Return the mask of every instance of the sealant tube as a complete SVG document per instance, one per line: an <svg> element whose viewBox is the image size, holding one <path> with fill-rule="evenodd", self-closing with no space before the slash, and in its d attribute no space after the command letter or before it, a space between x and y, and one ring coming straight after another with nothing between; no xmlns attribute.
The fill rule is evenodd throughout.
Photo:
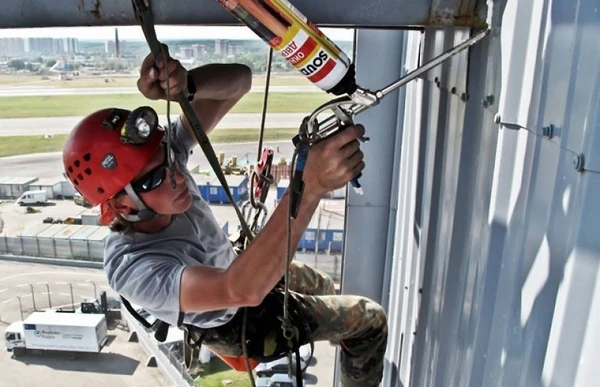
<svg viewBox="0 0 600 387"><path fill-rule="evenodd" d="M239 20L270 46L315 85L326 92L338 95L354 93L357 89L354 66L345 53L287 0L217 0Z"/></svg>

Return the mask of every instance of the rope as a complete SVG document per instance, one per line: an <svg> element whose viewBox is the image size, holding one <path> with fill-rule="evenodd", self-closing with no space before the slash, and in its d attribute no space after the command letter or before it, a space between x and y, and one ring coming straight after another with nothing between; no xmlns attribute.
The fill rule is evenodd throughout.
<svg viewBox="0 0 600 387"><path fill-rule="evenodd" d="M264 203L261 203L259 198L258 203L254 197L255 186L254 188L254 175L261 186L264 182L265 178L262 174L258 174L257 170L263 153L263 146L265 126L268 102L271 74L272 66L273 48L269 46L266 72L265 89L263 96L263 101L261 113L261 122L260 126L256 165L250 179L250 201L252 206L256 211L253 222L251 226L252 229L255 233L257 231L258 223ZM270 166L268 170L270 173ZM270 184L273 181L269 181Z"/></svg>
<svg viewBox="0 0 600 387"><path fill-rule="evenodd" d="M288 197L287 235L286 260L286 266L284 280L285 289L284 292L283 317L282 326L283 335L289 342L293 336L293 328L290 321L289 310L289 287L290 267L290 263L292 259L291 238L291 223L293 202L289 196ZM291 164L289 181L291 182L292 180L298 153L297 148L293 155ZM288 356L288 374L291 379L291 352Z"/></svg>
<svg viewBox="0 0 600 387"><path fill-rule="evenodd" d="M265 89L263 97L263 102L261 116L261 123L259 132L259 136L257 156L257 163L252 174L257 174L259 182L262 181L262 176L257 173L258 164L261 160L263 148L264 133L269 92L272 62L273 49L270 46L267 64L267 71L265 83ZM246 335L247 333L247 307L245 307L243 317L241 338L242 344L242 348L247 371L252 387L256 387L255 382L250 365L248 352ZM254 199L254 190L253 183L254 179L252 175L250 178L250 195L252 208L256 209L256 214L253 222L251 226L252 230L256 232L261 211L261 204L263 208L265 204L261 202L256 203ZM246 239L245 246L248 242L248 239Z"/></svg>
<svg viewBox="0 0 600 387"><path fill-rule="evenodd" d="M260 162L262 151L265 125L266 117L267 104L268 100L270 83L273 51L273 47L269 47L267 65L267 71L265 83L265 91L263 96L263 100L261 121L257 157L257 162Z"/></svg>
<svg viewBox="0 0 600 387"><path fill-rule="evenodd" d="M161 52L163 56L165 69L167 73L166 78L166 84L167 114L166 112L167 120L167 127L166 131L167 141L167 159L169 174L169 180L170 184L173 189L176 187L174 176L173 160L171 151L172 147L172 126L170 116L171 95L170 94L170 85L168 69L168 56L166 47L163 45L161 45Z"/></svg>

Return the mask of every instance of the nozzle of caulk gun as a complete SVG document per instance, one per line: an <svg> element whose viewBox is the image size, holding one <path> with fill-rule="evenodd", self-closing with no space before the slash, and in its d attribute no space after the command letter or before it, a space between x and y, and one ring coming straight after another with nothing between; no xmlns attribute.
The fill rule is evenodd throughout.
<svg viewBox="0 0 600 387"><path fill-rule="evenodd" d="M362 175L362 173L359 173L355 178L351 180L351 183L355 191L358 195L363 195L364 193L364 192L358 180Z"/></svg>

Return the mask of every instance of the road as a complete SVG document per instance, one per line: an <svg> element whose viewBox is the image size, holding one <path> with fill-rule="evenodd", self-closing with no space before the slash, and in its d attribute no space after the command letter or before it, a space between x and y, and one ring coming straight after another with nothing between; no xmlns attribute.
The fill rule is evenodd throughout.
<svg viewBox="0 0 600 387"><path fill-rule="evenodd" d="M62 176L63 170L62 160L60 151L51 153L46 153L16 156L0 158L0 176L11 176L17 174L21 176L55 177ZM257 143L236 143L232 144L214 144L215 153L224 152L226 159L236 155L240 161L247 159L256 160L257 148ZM275 155L274 162L278 162L281 157L291 160L294 148L290 138L290 141L278 142L265 142L263 146L271 146L275 151ZM200 147L196 146L188 164L191 169L198 165L201 170L209 170L210 166L203 153Z"/></svg>
<svg viewBox="0 0 600 387"><path fill-rule="evenodd" d="M65 134L69 133L72 129L84 116L80 116L72 117L51 117L29 118L12 118L0 119L0 136L33 135L50 135ZM257 113L232 113L226 115L219 123L218 128L225 129L256 128L257 134L260 127L261 119L261 114ZM265 128L297 128L308 113L269 113L266 115ZM167 123L166 115L159 115L159 121L162 125ZM171 120L176 118L178 114L171 114Z"/></svg>
<svg viewBox="0 0 600 387"><path fill-rule="evenodd" d="M57 352L33 352L14 358L4 348L4 329L9 323L21 320L21 309L25 318L35 307L40 310L48 307L50 303L55 307L71 308L72 302L78 304L86 298L93 298L95 293L106 291L108 295L114 295L108 286L104 272L99 269L89 269L0 261L0 330L0 367L3 371L0 380L0 387L41 385L51 387L70 385L84 385L90 387L110 385L114 387L120 386L145 385L163 386L169 384L158 368L149 368L144 365L147 357L137 342L127 342L128 333L121 327L110 327L108 333L109 341L99 354Z"/></svg>
<svg viewBox="0 0 600 387"><path fill-rule="evenodd" d="M8 86L0 86L0 98L5 97L51 96L72 95L96 95L119 94L139 94L139 90L135 87L99 87L77 88L60 88L32 86L16 86L12 85ZM283 86L276 86L272 85L268 88L270 93L285 92L303 93L318 92L321 90L315 86L309 85ZM253 86L249 92L261 93L264 92L264 86Z"/></svg>

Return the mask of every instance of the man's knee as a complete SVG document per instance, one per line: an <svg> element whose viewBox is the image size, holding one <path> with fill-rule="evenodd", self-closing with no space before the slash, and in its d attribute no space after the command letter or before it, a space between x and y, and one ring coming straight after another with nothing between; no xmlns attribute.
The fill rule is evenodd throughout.
<svg viewBox="0 0 600 387"><path fill-rule="evenodd" d="M346 304L347 308L341 310L343 321L349 326L354 326L355 331L360 331L364 333L369 332L373 332L368 336L380 335L382 334L387 335L387 317L384 308L376 302L368 298L361 296L346 296L342 295L342 303Z"/></svg>
<svg viewBox="0 0 600 387"><path fill-rule="evenodd" d="M384 308L380 304L369 298L360 296L359 299L358 305L360 305L361 313L365 321L369 321L372 327L377 328L382 328L382 329L387 327L387 316Z"/></svg>
<svg viewBox="0 0 600 387"><path fill-rule="evenodd" d="M326 287L326 294L329 295L336 295L337 293L335 286L335 283L331 277L327 276L325 278L326 284L325 289Z"/></svg>
<svg viewBox="0 0 600 387"><path fill-rule="evenodd" d="M384 308L378 303L374 301L370 300L367 310L370 317L371 316L374 326L383 330L387 333L387 315Z"/></svg>

